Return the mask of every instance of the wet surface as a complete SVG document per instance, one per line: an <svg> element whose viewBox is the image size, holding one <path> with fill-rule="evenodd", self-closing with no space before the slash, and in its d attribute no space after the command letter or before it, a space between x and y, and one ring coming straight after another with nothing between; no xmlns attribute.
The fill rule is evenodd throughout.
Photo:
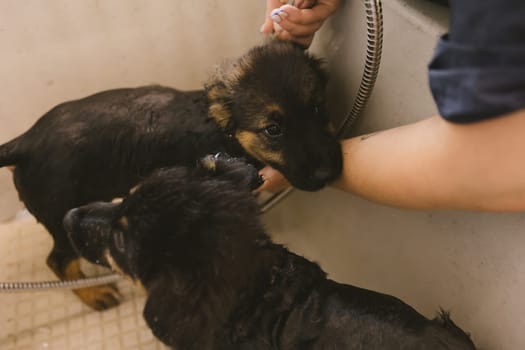
<svg viewBox="0 0 525 350"><path fill-rule="evenodd" d="M36 350L47 349L60 350L65 349L92 350L147 349L156 350L167 349L156 340L144 322L142 316L142 310L145 300L143 292L137 289L128 280L122 280L117 284L123 297L122 303L117 307L101 312L94 311L85 305L71 292L67 290L11 293L0 293L0 350ZM52 245L51 236L26 213L9 223L0 224L0 282L57 280L45 263L45 259ZM89 275L107 272L86 264L84 268Z"/></svg>

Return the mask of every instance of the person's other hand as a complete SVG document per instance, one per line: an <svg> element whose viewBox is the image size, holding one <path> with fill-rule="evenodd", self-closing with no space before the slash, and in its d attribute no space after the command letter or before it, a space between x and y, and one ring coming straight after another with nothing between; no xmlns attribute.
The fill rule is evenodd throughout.
<svg viewBox="0 0 525 350"><path fill-rule="evenodd" d="M268 191L272 193L276 193L284 189L290 185L283 175L278 171L269 166L266 166L260 170L259 174L262 178L264 182L260 187L255 190L255 192Z"/></svg>
<svg viewBox="0 0 525 350"><path fill-rule="evenodd" d="M267 0L265 21L261 28L261 32L268 34L275 33L276 37L282 40L288 40L296 42L303 46L308 47L311 43L314 37L315 32L321 27L324 22L339 6L340 0L296 0L294 6L290 5L282 5L281 0Z"/></svg>

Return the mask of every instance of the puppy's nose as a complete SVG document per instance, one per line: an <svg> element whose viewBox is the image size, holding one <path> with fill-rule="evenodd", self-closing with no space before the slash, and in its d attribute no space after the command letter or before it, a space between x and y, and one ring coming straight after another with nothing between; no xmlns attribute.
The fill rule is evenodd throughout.
<svg viewBox="0 0 525 350"><path fill-rule="evenodd" d="M75 225L78 221L79 214L79 210L78 208L74 208L74 209L69 210L66 214L63 220L63 225L66 232L70 233L74 231Z"/></svg>

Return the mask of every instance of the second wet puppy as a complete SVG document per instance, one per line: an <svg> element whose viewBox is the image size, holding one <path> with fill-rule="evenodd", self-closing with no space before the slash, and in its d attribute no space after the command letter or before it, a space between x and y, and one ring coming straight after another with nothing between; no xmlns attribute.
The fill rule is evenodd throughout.
<svg viewBox="0 0 525 350"><path fill-rule="evenodd" d="M165 343L177 349L186 350L336 349L355 350L472 350L474 346L469 337L443 313L433 320L428 320L411 307L395 297L329 280L319 266L275 243L267 236L259 218L259 208L250 191L258 182L257 169L238 160L207 157L199 168L178 167L157 172L139 185L122 203L95 203L70 211L65 218L64 223L79 254L91 261L112 267L143 285L148 295L143 316L154 334Z"/></svg>

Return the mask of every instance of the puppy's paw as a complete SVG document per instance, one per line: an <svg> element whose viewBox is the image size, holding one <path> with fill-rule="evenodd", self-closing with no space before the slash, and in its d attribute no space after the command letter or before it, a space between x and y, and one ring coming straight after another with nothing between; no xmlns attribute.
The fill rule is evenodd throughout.
<svg viewBox="0 0 525 350"><path fill-rule="evenodd" d="M205 169L216 177L224 179L228 179L238 184L251 190L258 188L263 182L262 178L260 176L256 167L251 164L247 163L244 159L240 158L231 157L224 153L218 153L214 155L209 155L201 159L200 163L201 167Z"/></svg>
<svg viewBox="0 0 525 350"><path fill-rule="evenodd" d="M74 293L87 305L96 310L100 311L105 310L118 305L122 297L119 292L116 286L108 284L109 285L104 285L73 290Z"/></svg>
<svg viewBox="0 0 525 350"><path fill-rule="evenodd" d="M217 155L207 155L198 161L198 165L204 169L210 171L208 172L214 173L216 169L216 165L219 153L215 154Z"/></svg>

